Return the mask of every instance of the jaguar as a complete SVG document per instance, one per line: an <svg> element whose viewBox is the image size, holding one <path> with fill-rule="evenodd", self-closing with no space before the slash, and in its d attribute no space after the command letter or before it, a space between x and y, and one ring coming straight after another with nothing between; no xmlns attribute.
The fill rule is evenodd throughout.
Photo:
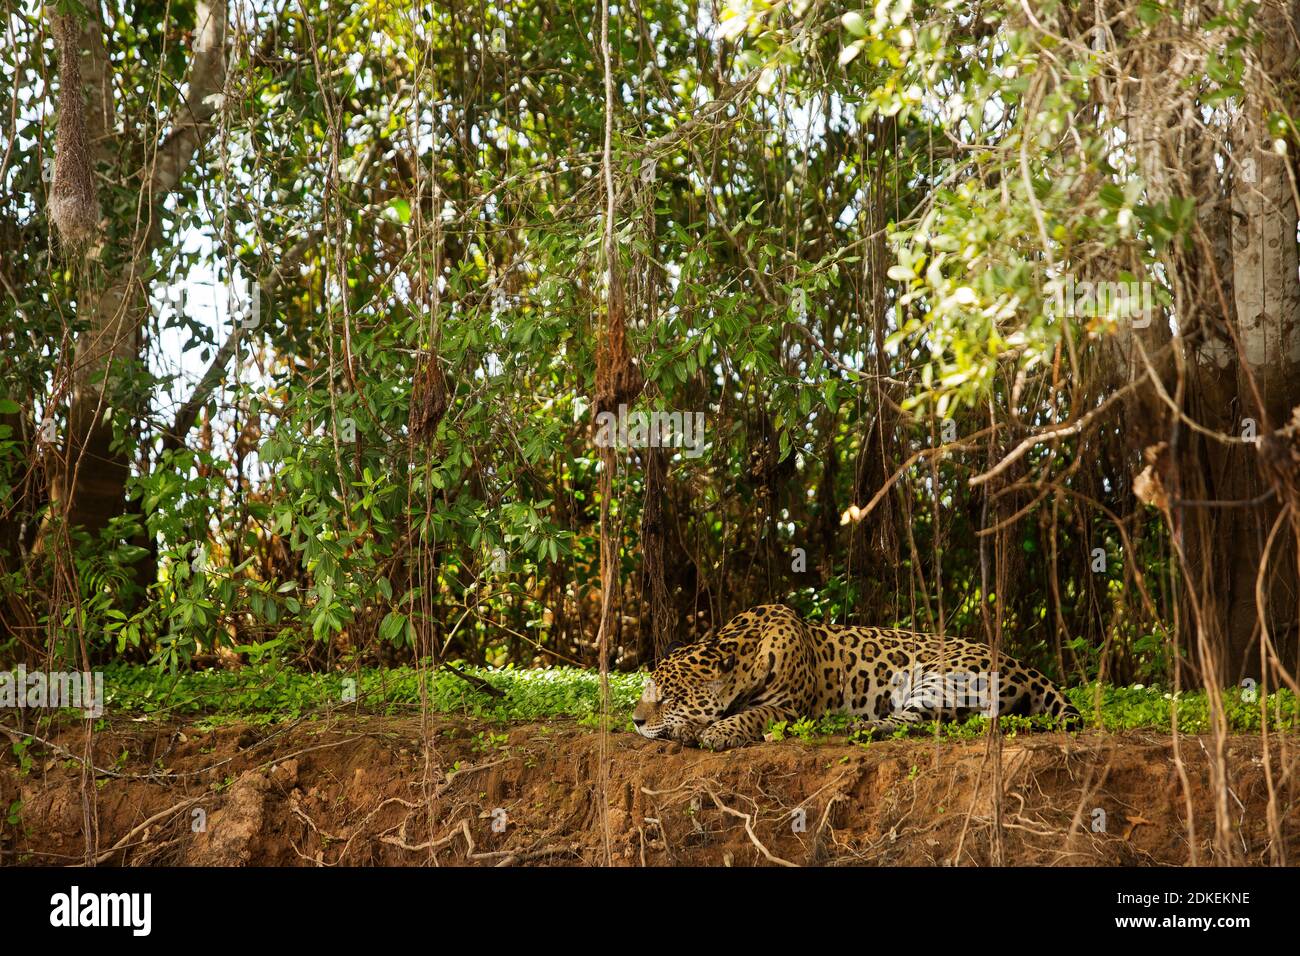
<svg viewBox="0 0 1300 956"><path fill-rule="evenodd" d="M1067 730L1082 725L1079 712L1042 672L1001 655L996 667L989 647L952 637L888 628L807 622L786 605L768 604L744 611L704 641L670 647L651 672L633 714L633 724L640 735L719 751L761 740L771 723L841 713L856 716L852 729L889 731L930 720L963 720L972 715L1050 715Z"/></svg>

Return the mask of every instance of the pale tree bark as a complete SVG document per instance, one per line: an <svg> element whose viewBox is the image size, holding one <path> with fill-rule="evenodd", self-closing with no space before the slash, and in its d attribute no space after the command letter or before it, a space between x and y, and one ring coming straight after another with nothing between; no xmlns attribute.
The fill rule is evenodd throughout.
<svg viewBox="0 0 1300 956"><path fill-rule="evenodd" d="M146 164L135 179L144 185L134 223L105 223L105 236L86 258L78 313L88 324L74 342L74 357L66 384L69 406L67 430L50 485L51 514L95 532L123 511L130 462L123 450L114 448L110 408L115 395L114 381L140 360L144 322L149 309L144 267L162 235L160 213L164 202L178 187L199 149L209 135L226 77L227 0L202 0L197 4L193 51L186 76L184 99L164 122L162 141L145 150ZM98 169L128 151L135 130L118 131L113 115L111 66L104 45L102 24L94 17L80 25L79 66L87 108L87 131ZM43 532L38 549L46 544Z"/></svg>
<svg viewBox="0 0 1300 956"><path fill-rule="evenodd" d="M1281 508L1257 444L1246 441L1285 426L1300 398L1300 282L1297 243L1297 205L1292 159L1276 151L1265 118L1278 105L1294 110L1297 65L1295 0L1273 0L1258 11L1263 45L1243 79L1246 90L1235 124L1183 122L1180 114L1160 123L1162 104L1138 98L1129 104L1137 154L1154 165L1141 171L1147 180L1196 199L1196 225L1189 245L1170 245L1163 262L1174 292L1177 338L1162 321L1116 335L1115 386L1151 375L1126 401L1126 431L1133 446L1143 448L1160 490L1144 499L1166 511L1180 568L1179 642L1192 671L1183 684L1231 686L1246 677L1260 678L1260 619L1265 621L1284 667L1295 670L1299 602L1294 543L1275 545L1268 560L1262 609L1255 601L1265 543ZM1186 173L1186 179L1167 182L1171 170Z"/></svg>
<svg viewBox="0 0 1300 956"><path fill-rule="evenodd" d="M1183 498L1237 503L1233 508L1190 505L1180 508L1176 524L1183 536L1186 585L1196 592L1210 660L1199 660L1200 670L1222 686L1260 675L1260 619L1264 618L1285 668L1295 669L1299 595L1293 545L1274 549L1267 564L1263 608L1256 602L1256 586L1266 540L1281 508L1277 497L1265 498L1272 484L1261 466L1257 442L1245 441L1286 425L1295 406L1300 405L1300 287L1295 184L1291 160L1274 149L1263 98L1250 95L1232 135L1230 217L1219 218L1209 236L1215 259L1230 245L1229 263L1216 262L1220 319L1192 353L1186 371L1186 410L1189 418L1237 441L1216 441L1184 429L1177 457ZM1247 78L1253 93L1270 87L1286 97L1297 74L1296 3L1265 4L1259 14L1264 41L1257 76ZM1188 598L1185 619L1194 611Z"/></svg>

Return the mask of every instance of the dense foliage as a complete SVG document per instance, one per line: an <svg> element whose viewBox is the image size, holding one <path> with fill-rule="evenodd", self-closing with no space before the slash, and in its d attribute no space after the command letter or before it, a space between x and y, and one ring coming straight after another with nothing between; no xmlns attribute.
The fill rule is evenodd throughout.
<svg viewBox="0 0 1300 956"><path fill-rule="evenodd" d="M1134 497L1135 475L1154 462L1172 497L1244 498L1270 487L1196 489L1150 456L1214 402L1161 419L1185 390L1136 388L1217 329L1190 263L1205 247L1203 213L1244 162L1227 129L1235 116L1265 125L1260 170L1296 143L1285 78L1274 71L1258 5L938 3L886 0L865 11L845 4L641 0L613 5L610 30L615 101L608 158L599 34L587 9L541 0L478 5L359 2L107 4L63 0L58 12L103 33L98 76L91 46L80 79L111 102L95 173L100 236L83 255L57 235L47 213L59 96L68 75L47 17L33 2L8 7L0 72L15 92L0 144L0 656L317 669L456 658L478 665L592 665L599 612L599 433L593 414L606 306L603 166L613 174L619 279L639 391L628 410L702 416L695 445L618 448L608 542L619 553L612 658L624 670L762 600L785 600L814 618L934 628L1002 645L1064 680L1164 681L1215 620L1254 621L1252 580L1238 582L1234 605L1186 607L1188 567L1210 580L1209 553L1157 494ZM89 339L109 288L140 347L105 364L89 416L78 411ZM181 134L202 80L209 117L165 196L144 189ZM1155 321L1121 302L1061 298L1074 279L1148 284ZM109 475L121 464L120 510L76 511L80 481ZM1241 419L1281 427L1238 382L1235 421L1210 429L1240 450ZM226 15L225 62L196 72L209 13ZM387 700L411 693L413 671L363 672L362 688ZM279 682L291 710L316 697L326 677ZM1161 87L1159 111L1124 83L1137 65ZM81 432L112 427L101 458L77 459ZM1259 664L1254 644L1230 655L1220 686ZM1210 142L1201 168L1173 164L1198 134ZM434 699L467 692L458 677L436 673ZM1260 553L1228 557L1253 577ZM1282 518L1252 523L1255 547ZM1279 648L1296 636L1275 620Z"/></svg>

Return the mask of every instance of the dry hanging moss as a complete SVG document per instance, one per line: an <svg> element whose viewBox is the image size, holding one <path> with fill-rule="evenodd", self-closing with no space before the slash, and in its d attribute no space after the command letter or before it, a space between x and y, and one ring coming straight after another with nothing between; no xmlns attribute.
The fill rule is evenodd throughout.
<svg viewBox="0 0 1300 956"><path fill-rule="evenodd" d="M1281 501L1291 506L1294 514L1300 512L1300 406L1296 406L1288 424L1272 433L1262 436L1258 447L1265 474L1271 482Z"/></svg>
<svg viewBox="0 0 1300 956"><path fill-rule="evenodd" d="M61 80L53 181L49 197L48 212L64 244L75 249L84 248L95 234L98 224L99 212L87 139L85 109L79 64L78 25L74 17L60 16L54 20L58 40Z"/></svg>
<svg viewBox="0 0 1300 956"><path fill-rule="evenodd" d="M434 434L448 407L448 396L446 383L437 352L431 351L425 355L423 364L416 377L409 406L408 426L413 440L421 442L429 440Z"/></svg>
<svg viewBox="0 0 1300 956"><path fill-rule="evenodd" d="M609 293L607 321L597 349L596 390L595 414L607 411L617 413L619 405L631 403L639 394L644 382L630 355L626 339L625 305L622 290L615 267L611 264L609 275Z"/></svg>

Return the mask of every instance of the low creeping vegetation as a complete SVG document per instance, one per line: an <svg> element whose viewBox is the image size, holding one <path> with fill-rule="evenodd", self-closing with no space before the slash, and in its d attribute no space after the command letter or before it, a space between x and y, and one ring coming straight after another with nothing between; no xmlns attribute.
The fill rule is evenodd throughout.
<svg viewBox="0 0 1300 956"><path fill-rule="evenodd" d="M173 674L148 667L113 665L105 669L106 712L159 718L198 718L209 725L229 722L272 723L340 712L399 714L418 710L424 698L433 711L500 721L570 718L590 727L599 725L600 689L598 673L582 668L497 669L458 665L456 670L402 667L330 673L305 673L268 663L235 670L206 670ZM1142 729L1168 732L1176 701L1179 729L1186 733L1210 732L1209 702L1204 692L1173 694L1157 686L1121 687L1091 684L1068 689L1066 694L1083 715L1088 729L1111 731ZM1258 733L1263 703L1271 729L1300 731L1300 705L1289 690L1264 697L1236 688L1221 695L1230 732ZM852 718L841 714L823 718L774 723L769 729L771 739L798 738L807 741L847 736L865 744L881 736L849 731ZM610 673L612 727L630 729L629 714L641 691L644 674ZM986 733L987 720L975 716L961 723L925 723L893 733L892 737L939 735L946 739L969 739ZM1054 727L1050 718L1002 717L1002 730L1008 734Z"/></svg>
<svg viewBox="0 0 1300 956"><path fill-rule="evenodd" d="M426 695L431 710L505 721L568 717L596 725L600 711L599 675L594 671L580 668L496 669L458 665L456 670L408 667L365 669L353 672L305 673L268 663L235 670L207 670L172 674L145 667L113 665L105 670L106 711L159 716L202 716L212 723L234 720L257 723L284 721L329 711L395 714L418 709ZM626 722L644 681L641 674L609 674L612 714L618 723ZM499 696L478 687L487 683Z"/></svg>
<svg viewBox="0 0 1300 956"><path fill-rule="evenodd" d="M1192 734L1209 733L1211 726L1208 696L1204 691L1174 694L1157 687L1138 685L1124 687L1090 684L1067 689L1066 695L1081 713L1088 729L1111 731L1143 729L1169 731L1176 699L1179 731ZM877 733L850 731L853 718L846 715L830 715L823 718L774 723L768 730L773 739L799 738L806 741L846 734L859 743L883 738ZM1228 730L1235 733L1258 733L1261 721L1261 695L1237 689L1223 692L1222 699ZM944 723L924 722L886 735L896 739L918 736L939 736L946 739L970 739L986 734L987 719L976 716L961 722ZM1285 690L1267 696L1264 700L1270 729L1300 731L1300 705L1292 692ZM1002 732L1013 736L1019 732L1056 729L1054 719L1046 715L1033 717L1005 716L1000 719Z"/></svg>

